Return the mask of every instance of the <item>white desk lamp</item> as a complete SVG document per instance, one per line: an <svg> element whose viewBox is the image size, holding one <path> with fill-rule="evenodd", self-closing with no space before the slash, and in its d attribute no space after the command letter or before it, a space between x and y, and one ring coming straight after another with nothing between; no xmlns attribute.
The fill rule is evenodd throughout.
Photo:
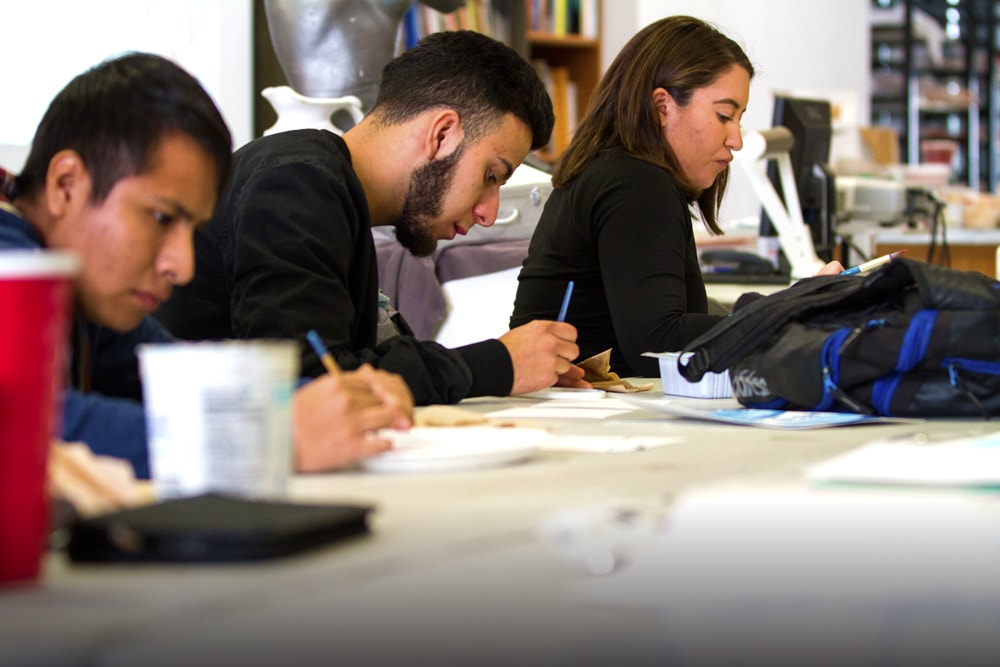
<svg viewBox="0 0 1000 667"><path fill-rule="evenodd" d="M779 244L790 265L791 279L795 280L814 275L825 263L817 256L810 229L804 222L789 153L794 141L793 136L787 128L781 126L762 131L744 131L743 136L743 148L734 154L734 160L746 173L757 196L778 233ZM771 159L776 161L784 198L783 203L763 168L764 164Z"/></svg>

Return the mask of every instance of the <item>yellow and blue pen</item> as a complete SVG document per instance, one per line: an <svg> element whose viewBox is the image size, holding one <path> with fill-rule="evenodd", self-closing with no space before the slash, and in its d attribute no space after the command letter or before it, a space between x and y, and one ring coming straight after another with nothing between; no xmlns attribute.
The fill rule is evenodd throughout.
<svg viewBox="0 0 1000 667"><path fill-rule="evenodd" d="M332 375L336 376L340 374L340 369L333 357L315 330L309 330L307 333L307 339L328 372Z"/></svg>
<svg viewBox="0 0 1000 667"><path fill-rule="evenodd" d="M890 262L896 257L904 253L906 250L901 250L873 259L869 261L842 271L839 275L854 275L868 272Z"/></svg>

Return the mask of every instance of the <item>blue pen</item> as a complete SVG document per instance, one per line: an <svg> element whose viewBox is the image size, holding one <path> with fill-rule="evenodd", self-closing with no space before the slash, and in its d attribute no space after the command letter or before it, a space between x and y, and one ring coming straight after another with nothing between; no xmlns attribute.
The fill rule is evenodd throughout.
<svg viewBox="0 0 1000 667"><path fill-rule="evenodd" d="M574 287L574 281L570 280L568 283L558 316L556 321L561 322L565 321L566 316L570 300Z"/></svg>

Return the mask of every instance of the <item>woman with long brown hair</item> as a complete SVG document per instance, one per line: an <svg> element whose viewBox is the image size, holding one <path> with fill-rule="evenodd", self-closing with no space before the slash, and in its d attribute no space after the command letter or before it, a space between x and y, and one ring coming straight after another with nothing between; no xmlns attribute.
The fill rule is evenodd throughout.
<svg viewBox="0 0 1000 667"><path fill-rule="evenodd" d="M671 16L648 25L628 42L606 71L553 176L554 189L537 224L520 276L511 326L555 316L568 281L576 283L566 319L577 327L582 359L610 348L612 369L622 375L658 375L658 360L641 357L644 351L676 351L718 322L722 316L711 315L698 261L692 222L692 207L712 234L722 233L716 217L728 182L730 160L742 146L740 121L746 109L754 67L741 47L717 28L695 17ZM838 262L823 269L823 273L841 270Z"/></svg>

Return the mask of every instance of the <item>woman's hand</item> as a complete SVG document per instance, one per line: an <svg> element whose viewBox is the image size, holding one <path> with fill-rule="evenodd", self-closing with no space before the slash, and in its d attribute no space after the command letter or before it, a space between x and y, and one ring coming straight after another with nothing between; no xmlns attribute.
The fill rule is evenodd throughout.
<svg viewBox="0 0 1000 667"><path fill-rule="evenodd" d="M821 267L819 271L816 274L817 276L822 275L837 275L844 271L844 268L841 262L834 260Z"/></svg>

